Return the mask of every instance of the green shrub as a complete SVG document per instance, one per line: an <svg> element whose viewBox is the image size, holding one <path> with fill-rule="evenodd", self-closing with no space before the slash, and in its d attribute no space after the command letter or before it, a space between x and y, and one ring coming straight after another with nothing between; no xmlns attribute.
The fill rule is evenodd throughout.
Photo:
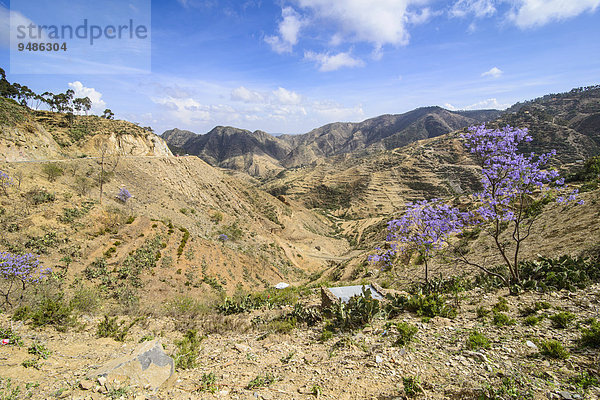
<svg viewBox="0 0 600 400"><path fill-rule="evenodd" d="M279 320L278 319L270 321L266 327L270 330L282 334L286 334L292 332L296 328L297 322L295 318L287 318Z"/></svg>
<svg viewBox="0 0 600 400"><path fill-rule="evenodd" d="M14 321L26 321L29 317L29 315L31 311L29 306L27 305L22 305L24 306L20 306L14 311L11 319Z"/></svg>
<svg viewBox="0 0 600 400"><path fill-rule="evenodd" d="M210 310L209 306L190 296L177 296L167 301L164 306L166 314L172 317L184 317L195 318L200 315L207 314Z"/></svg>
<svg viewBox="0 0 600 400"><path fill-rule="evenodd" d="M175 366L180 369L191 369L197 367L197 360L201 342L204 337L198 337L197 330L188 330L183 339L175 342L177 348L175 356Z"/></svg>
<svg viewBox="0 0 600 400"><path fill-rule="evenodd" d="M504 298L500 298L498 302L492 307L492 311L497 312L508 312L509 310L509 308L507 300Z"/></svg>
<svg viewBox="0 0 600 400"><path fill-rule="evenodd" d="M335 328L331 322L332 321L327 321L324 326L321 332L319 339L320 342L325 342L333 338Z"/></svg>
<svg viewBox="0 0 600 400"><path fill-rule="evenodd" d="M534 326L541 322L542 321L544 317L540 315L541 316L533 315L529 315L523 320L523 324L527 325L528 326Z"/></svg>
<svg viewBox="0 0 600 400"><path fill-rule="evenodd" d="M468 337L466 341L467 348L472 350L484 348L483 349L490 349L490 340L484 335L475 329L470 332Z"/></svg>
<svg viewBox="0 0 600 400"><path fill-rule="evenodd" d="M28 368L33 368L38 369L40 368L39 359L40 358L31 358L33 359L24 360L21 364L23 367Z"/></svg>
<svg viewBox="0 0 600 400"><path fill-rule="evenodd" d="M371 322L375 315L379 313L380 309L379 301L372 298L370 288L363 288L363 296L352 296L348 302L349 303L337 302L324 311L327 315L333 319L335 328L344 331L360 328Z"/></svg>
<svg viewBox="0 0 600 400"><path fill-rule="evenodd" d="M322 320L322 315L320 311L317 307L307 307L300 303L296 303L293 310L290 314L290 318L295 318L298 322L305 323L309 326L313 326Z"/></svg>
<svg viewBox="0 0 600 400"><path fill-rule="evenodd" d="M415 312L418 316L431 318L438 316L449 318L456 318L456 309L446 303L445 297L437 293L426 295L418 293L410 296L398 295L387 295L386 297L389 301L386 305L385 309L390 319L404 311Z"/></svg>
<svg viewBox="0 0 600 400"><path fill-rule="evenodd" d="M572 291L583 288L594 282L600 281L600 262L583 258L573 258L568 255L564 255L554 259L542 257L535 261L525 261L520 264L523 288L531 290L535 290L544 292L564 289Z"/></svg>
<svg viewBox="0 0 600 400"><path fill-rule="evenodd" d="M58 220L63 223L67 224L68 223L72 223L77 219L81 217L86 214L87 211L77 208L63 208L63 212L61 216L59 216Z"/></svg>
<svg viewBox="0 0 600 400"><path fill-rule="evenodd" d="M48 359L52 352L44 345L43 344L38 342L34 342L28 349L28 353L34 355L38 356L39 358Z"/></svg>
<svg viewBox="0 0 600 400"><path fill-rule="evenodd" d="M51 325L60 331L65 331L69 326L73 325L75 321L72 315L72 307L64 301L62 293L57 295L44 297L40 304L32 308L31 312L29 315L32 325L37 327L42 326Z"/></svg>
<svg viewBox="0 0 600 400"><path fill-rule="evenodd" d="M7 339L9 340L8 345L12 346L16 346L20 347L23 346L23 341L21 337L15 332L13 331L11 327L7 327L5 328L0 328L0 339Z"/></svg>
<svg viewBox="0 0 600 400"><path fill-rule="evenodd" d="M210 373L204 373L201 378L200 381L200 386L197 391L203 392L216 393L218 389L218 385L216 383L216 376L212 372Z"/></svg>
<svg viewBox="0 0 600 400"><path fill-rule="evenodd" d="M513 325L515 324L515 320L511 318L507 315L503 313L499 312L494 312L493 320L493 324L497 326L502 326Z"/></svg>
<svg viewBox="0 0 600 400"><path fill-rule="evenodd" d="M54 163L47 163L49 164L44 164L42 168L42 173L47 176L48 181L53 182L59 177L63 175L64 171L61 167Z"/></svg>
<svg viewBox="0 0 600 400"><path fill-rule="evenodd" d="M551 308L551 304L549 302L541 301L540 302L536 302L534 303L534 307L536 311L546 310Z"/></svg>
<svg viewBox="0 0 600 400"><path fill-rule="evenodd" d="M49 248L55 248L59 242L56 232L49 232L42 236L32 237L28 239L25 243L25 247L32 250L38 254L47 254Z"/></svg>
<svg viewBox="0 0 600 400"><path fill-rule="evenodd" d="M269 373L265 373L267 374L257 376L252 380L249 383L246 388L250 390L251 389L266 387L270 386L270 385L279 380L278 378L273 375Z"/></svg>
<svg viewBox="0 0 600 400"><path fill-rule="evenodd" d="M572 313L568 312L560 312L549 317L550 321L551 319L555 328L564 329L568 327L572 321L576 319L576 315Z"/></svg>
<svg viewBox="0 0 600 400"><path fill-rule="evenodd" d="M104 320L99 323L97 329L97 337L110 337L117 341L123 342L129 330L137 321L137 318L128 324L124 320L119 322L117 320L116 316L111 318L105 315Z"/></svg>
<svg viewBox="0 0 600 400"><path fill-rule="evenodd" d="M34 189L29 191L26 195L27 199L28 199L35 205L43 204L44 203L51 202L55 201L55 195L46 191L46 190L37 188L39 189Z"/></svg>
<svg viewBox="0 0 600 400"><path fill-rule="evenodd" d="M577 387L581 391L585 393L590 387L595 386L599 386L600 382L596 376L592 374L587 371L582 371L577 375L569 379L569 382Z"/></svg>
<svg viewBox="0 0 600 400"><path fill-rule="evenodd" d="M423 389L421 385L418 377L403 377L402 379L404 392L407 397L411 398L415 397L420 394L423 393Z"/></svg>
<svg viewBox="0 0 600 400"><path fill-rule="evenodd" d="M534 400L534 393L530 383L517 376L508 376L502 378L501 385L496 388L488 384L478 393L477 400Z"/></svg>
<svg viewBox="0 0 600 400"><path fill-rule="evenodd" d="M486 319L491 313L491 311L482 306L479 306L476 311L477 317L477 318L482 319Z"/></svg>
<svg viewBox="0 0 600 400"><path fill-rule="evenodd" d="M105 258L96 258L90 265L85 268L83 272L87 279L94 279L99 277L106 276L108 273L107 267L107 263Z"/></svg>
<svg viewBox="0 0 600 400"><path fill-rule="evenodd" d="M95 288L89 287L81 287L76 290L70 302L71 307L75 310L83 313L87 313L92 314L98 310L101 303L101 299L99 291Z"/></svg>
<svg viewBox="0 0 600 400"><path fill-rule="evenodd" d="M538 344L539 352L543 355L550 358L559 359L567 359L570 355L568 351L563 346L559 341L550 339L546 341L540 342Z"/></svg>
<svg viewBox="0 0 600 400"><path fill-rule="evenodd" d="M411 342L415 335L419 331L417 327L411 324L403 322L399 322L394 325L398 333L398 335L394 343L395 346L404 346Z"/></svg>
<svg viewBox="0 0 600 400"><path fill-rule="evenodd" d="M590 320L590 328L581 327L581 333L582 335L580 341L581 344L588 347L600 348L600 322L594 319Z"/></svg>

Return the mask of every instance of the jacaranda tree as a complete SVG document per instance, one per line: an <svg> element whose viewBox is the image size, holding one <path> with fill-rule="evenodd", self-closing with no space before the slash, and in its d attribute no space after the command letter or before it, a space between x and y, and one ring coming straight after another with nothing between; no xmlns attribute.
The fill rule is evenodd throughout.
<svg viewBox="0 0 600 400"><path fill-rule="evenodd" d="M11 178L8 174L3 171L0 170L0 190L3 194L7 195L8 193L7 188L13 184L13 182Z"/></svg>
<svg viewBox="0 0 600 400"><path fill-rule="evenodd" d="M3 281L0 287L0 295L4 297L4 304L11 305L11 297L15 291L21 290L21 296L29 284L35 284L45 277L51 270L42 268L36 255L30 253L22 255L14 254L7 252L0 252L0 277Z"/></svg>
<svg viewBox="0 0 600 400"><path fill-rule="evenodd" d="M465 216L456 209L449 206L436 199L429 201L425 200L407 204L407 210L401 218L393 220L388 223L388 235L386 241L388 242L389 248L381 254L371 256L370 260L374 262L382 262L388 266L392 263L398 254L411 254L415 252L420 256L424 263L425 269L425 281L428 285L428 261L447 245L450 235L461 231L464 226Z"/></svg>
<svg viewBox="0 0 600 400"><path fill-rule="evenodd" d="M509 274L508 279L502 278L507 285L520 283L519 256L522 244L530 235L532 226L539 216L540 206L554 198L556 189L565 183L556 170L543 168L556 153L555 151L541 155L520 153L517 148L521 142L531 142L532 138L525 129L520 129L507 126L501 129L489 129L483 125L470 128L468 133L462 135L466 147L475 157L481 169L481 177L482 190L474 194L478 206L474 211L480 222L487 224L491 235ZM557 201L574 201L578 191L574 191L566 197L558 196ZM507 229L511 239L503 242L501 235Z"/></svg>
<svg viewBox="0 0 600 400"><path fill-rule="evenodd" d="M468 133L462 135L466 147L475 157L481 169L482 190L474 194L474 206L470 211L462 212L437 200L409 203L403 216L388 223L388 249L381 253L370 257L371 261L391 265L399 254L410 254L416 250L425 262L425 279L428 283L428 261L447 245L451 235L459 233L468 226L486 226L508 271L508 276L493 272L486 266L469 261L461 254L462 261L502 280L507 286L520 283L519 256L523 243L530 235L532 226L540 214L543 205L554 199L559 202L571 202L576 200L577 194L576 190L567 195L558 196L555 191L565 183L554 169L543 169L555 152L539 155L533 153L523 154L518 151L518 144L532 140L526 129L516 129L509 126L502 129L488 129L483 125L470 128ZM509 235L509 241L500 236L507 231Z"/></svg>

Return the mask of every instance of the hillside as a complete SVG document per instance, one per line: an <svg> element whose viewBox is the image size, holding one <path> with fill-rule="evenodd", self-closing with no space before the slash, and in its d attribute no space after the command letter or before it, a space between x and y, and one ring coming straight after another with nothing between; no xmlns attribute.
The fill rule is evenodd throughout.
<svg viewBox="0 0 600 400"><path fill-rule="evenodd" d="M414 110L405 114L380 116L358 123L335 123L326 125L301 135L282 135L275 137L261 131L252 132L230 127L217 127L205 135L195 135L191 132L175 129L164 132L162 136L172 149L183 154L196 155L212 165L244 171L254 176L272 176L285 168L308 165L329 156L367 151L371 152L400 147L417 140L434 137L497 117L500 113L495 110L484 110L476 112L453 112L437 107L429 107Z"/></svg>
<svg viewBox="0 0 600 400"><path fill-rule="evenodd" d="M471 204L470 192L478 188L480 172L454 125L490 116L493 112L449 112L436 108L418 110L403 116L383 116L362 123L362 129L338 123L304 137L274 138L265 133L218 127L205 136L172 129L160 138L134 124L97 117L35 111L0 98L0 185L0 253L16 256L31 253L53 271L46 279L30 282L0 280L0 339L7 339L0 362L0 398L130 399L134 400L238 398L325 399L567 399L599 397L600 290L599 159L577 162L595 153L594 128L579 132L577 122L597 115L587 100L569 108L575 115L571 125L549 117L533 103L499 117L491 125L513 122L527 126L535 139L526 149L538 151L558 143L561 153L552 163L564 173L581 170L568 178L571 185L581 190L581 205L534 201L528 209L537 220L520 248L522 260L538 260L521 266L523 285L507 286L458 259L460 255L501 273L503 260L486 228L477 226L452 236L441 257L428 261L430 284L425 286L423 258L415 253L399 259L392 269L366 260L385 241L386 222L403 212L406 202L437 197L462 210ZM380 302L365 296L324 308L321 287L370 284L390 297ZM120 359L146 343L158 343L151 356L165 348L159 363L134 354L135 368L99 377L93 372L103 365L123 365ZM302 146L309 164L283 168L283 160ZM173 157L163 138L176 153L193 144L215 166L194 155ZM164 370L169 378L158 389L138 380L141 371L156 381ZM500 234L499 243L512 243L510 228ZM274 289L279 281L291 284L287 289ZM352 140L363 144L350 152ZM403 143L387 150L386 143Z"/></svg>
<svg viewBox="0 0 600 400"><path fill-rule="evenodd" d="M0 148L1 160L11 161L43 160L78 157L96 156L100 154L101 144L106 143L108 153L126 156L153 156L160 157L172 155L165 142L159 137L130 122L109 120L96 116L74 116L46 111L33 111L19 105L13 100L0 97Z"/></svg>

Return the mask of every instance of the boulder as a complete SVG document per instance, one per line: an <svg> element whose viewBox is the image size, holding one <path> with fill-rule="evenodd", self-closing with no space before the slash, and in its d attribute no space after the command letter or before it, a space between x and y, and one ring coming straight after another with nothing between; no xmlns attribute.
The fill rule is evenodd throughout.
<svg viewBox="0 0 600 400"><path fill-rule="evenodd" d="M117 380L121 382L127 380L132 384L146 388L157 389L173 376L174 372L174 360L165 353L158 339L142 343L135 349L131 355L123 356L110 361L102 366L98 369L88 374L88 377L93 378L104 377L110 382Z"/></svg>

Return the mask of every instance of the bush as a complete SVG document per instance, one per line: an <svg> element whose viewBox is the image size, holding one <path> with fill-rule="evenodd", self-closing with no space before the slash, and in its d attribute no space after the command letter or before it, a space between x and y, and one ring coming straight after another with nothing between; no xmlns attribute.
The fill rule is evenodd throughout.
<svg viewBox="0 0 600 400"><path fill-rule="evenodd" d="M568 255L564 255L554 259L541 257L536 261L527 261L521 263L522 286L526 289L544 292L566 289L571 291L584 288L594 282L600 281L600 262L583 258L573 258Z"/></svg>
<svg viewBox="0 0 600 400"><path fill-rule="evenodd" d="M493 324L497 326L502 326L513 325L515 324L515 320L511 318L507 315L503 313L499 312L494 312L493 320Z"/></svg>
<svg viewBox="0 0 600 400"><path fill-rule="evenodd" d="M44 164L42 168L42 173L46 175L48 181L53 182L59 177L63 175L64 171L61 167L54 163L50 163L48 164Z"/></svg>
<svg viewBox="0 0 600 400"><path fill-rule="evenodd" d="M316 307L307 307L300 303L296 303L293 310L290 314L290 317L295 319L299 322L305 323L309 326L313 326L322 320L322 316L320 310Z"/></svg>
<svg viewBox="0 0 600 400"><path fill-rule="evenodd" d="M375 315L379 313L380 309L379 301L372 298L370 289L363 287L363 296L352 296L348 302L349 303L337 302L323 312L333 319L335 328L344 331L360 328L371 322Z"/></svg>
<svg viewBox="0 0 600 400"><path fill-rule="evenodd" d="M207 305L192 297L186 296L179 296L167 301L164 306L166 314L172 317L182 317L195 318L200 315L208 313L210 309Z"/></svg>
<svg viewBox="0 0 600 400"><path fill-rule="evenodd" d="M189 231L185 228L180 228L180 230L183 234L180 244L178 248L177 253L178 257L180 257L183 253L184 247L185 249L186 244L189 239L190 235Z"/></svg>
<svg viewBox="0 0 600 400"><path fill-rule="evenodd" d="M526 382L518 376L509 376L503 377L500 387L495 388L489 385L480 391L477 398L479 400L533 400L534 396L533 391L529 382Z"/></svg>
<svg viewBox="0 0 600 400"><path fill-rule="evenodd" d="M64 331L75 322L72 313L72 309L70 305L63 301L63 297L62 293L57 295L44 297L40 304L33 308L29 316L33 326L37 327L51 325L60 331Z"/></svg>
<svg viewBox="0 0 600 400"><path fill-rule="evenodd" d="M490 342L488 338L483 334L474 329L475 330L471 331L466 341L467 348L472 350L484 348L483 349L490 349Z"/></svg>
<svg viewBox="0 0 600 400"><path fill-rule="evenodd" d="M183 339L175 342L177 348L175 356L175 366L180 369L191 369L197 367L197 359L201 341L202 341L203 337L198 337L197 330L188 330Z"/></svg>
<svg viewBox="0 0 600 400"><path fill-rule="evenodd" d="M13 331L11 327L7 327L5 328L0 328L0 339L8 339L8 341L7 345L20 347L23 346L23 341L21 337L15 332Z"/></svg>
<svg viewBox="0 0 600 400"><path fill-rule="evenodd" d="M74 294L70 302L70 306L75 310L80 312L92 314L98 310L100 306L101 300L99 291L95 288L85 287L80 287Z"/></svg>
<svg viewBox="0 0 600 400"><path fill-rule="evenodd" d="M39 358L48 359L52 352L44 345L43 344L38 342L34 342L28 349L28 353L34 355L38 356Z"/></svg>
<svg viewBox="0 0 600 400"><path fill-rule="evenodd" d="M218 390L218 386L216 383L216 376L212 372L210 373L204 373L201 378L200 382L200 386L197 391L204 392L214 393Z"/></svg>
<svg viewBox="0 0 600 400"><path fill-rule="evenodd" d="M410 398L415 397L420 394L423 393L423 389L418 378L419 377L403 377L402 379L404 392L406 396Z"/></svg>
<svg viewBox="0 0 600 400"><path fill-rule="evenodd" d="M523 321L524 324L528 326L534 326L536 325L543 320L544 316L528 315Z"/></svg>
<svg viewBox="0 0 600 400"><path fill-rule="evenodd" d="M55 201L55 195L52 193L50 193L43 189L34 189L29 191L26 195L27 199L28 199L35 205L43 204L44 203L51 202Z"/></svg>
<svg viewBox="0 0 600 400"><path fill-rule="evenodd" d="M504 298L500 298L498 302L492 307L492 311L497 312L505 312L509 311L509 308L507 300Z"/></svg>
<svg viewBox="0 0 600 400"><path fill-rule="evenodd" d="M390 319L404 311L415 312L418 316L430 318L437 316L452 318L456 317L456 309L448 305L444 297L438 293L434 293L427 295L417 293L409 296L399 295L387 295L386 297L389 301L386 305L385 309Z"/></svg>
<svg viewBox="0 0 600 400"><path fill-rule="evenodd" d="M97 337L110 337L117 341L123 342L129 330L137 321L137 319L128 324L124 321L117 322L117 317L113 317L111 318L105 315L104 320L99 323L97 329Z"/></svg>
<svg viewBox="0 0 600 400"><path fill-rule="evenodd" d="M417 327L411 324L403 322L399 322L394 325L398 333L398 335L394 343L395 346L404 346L411 342L413 338L418 331Z"/></svg>
<svg viewBox="0 0 600 400"><path fill-rule="evenodd" d="M580 341L581 344L588 347L600 348L600 322L594 319L590 320L590 327L588 328L582 327L581 330L582 335Z"/></svg>
<svg viewBox="0 0 600 400"><path fill-rule="evenodd" d="M256 376L253 380L250 381L246 388L250 390L253 389L259 388L266 387L270 386L271 384L279 380L278 378L273 375L269 373L264 374L266 375L260 375Z"/></svg>
<svg viewBox="0 0 600 400"><path fill-rule="evenodd" d="M477 308L476 313L477 314L477 318L482 319L484 319L488 317L491 313L491 311L482 306L481 306Z"/></svg>
<svg viewBox="0 0 600 400"><path fill-rule="evenodd" d="M549 317L550 321L551 319L555 328L563 329L567 328L570 324L576 317L576 315L572 313L568 312L560 312Z"/></svg>
<svg viewBox="0 0 600 400"><path fill-rule="evenodd" d="M550 358L559 359L567 359L570 355L568 351L563 346L559 341L553 339L541 342L538 343L539 352L543 355Z"/></svg>

